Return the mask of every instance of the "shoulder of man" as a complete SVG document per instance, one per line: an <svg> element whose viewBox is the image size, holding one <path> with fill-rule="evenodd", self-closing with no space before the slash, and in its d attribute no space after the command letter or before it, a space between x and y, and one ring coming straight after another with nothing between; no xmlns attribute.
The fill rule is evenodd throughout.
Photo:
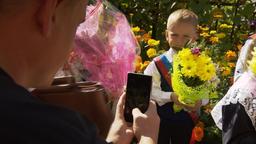
<svg viewBox="0 0 256 144"><path fill-rule="evenodd" d="M10 142L16 141L19 142L23 141L25 143L42 143L42 142L50 144L53 143L68 143L72 144L81 143L106 143L102 140L98 138L96 126L85 118L83 118L77 113L65 108L49 105L40 101L29 93L26 89L20 86L9 80L3 79L0 78L0 114L1 112L0 127L1 127L0 132L3 141Z"/></svg>

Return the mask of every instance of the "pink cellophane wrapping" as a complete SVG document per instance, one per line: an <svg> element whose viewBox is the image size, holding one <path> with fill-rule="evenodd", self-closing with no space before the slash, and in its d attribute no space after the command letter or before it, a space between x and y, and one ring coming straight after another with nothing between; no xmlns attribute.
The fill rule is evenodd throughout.
<svg viewBox="0 0 256 144"><path fill-rule="evenodd" d="M132 32L128 22L125 16L121 12L116 9L109 3L105 1L101 1L94 5L88 6L87 9L86 21L80 25L77 31L75 41L75 52L79 55L86 70L90 71L90 75L87 80L100 81L103 85L112 96L119 96L122 92L127 80L127 73L134 71L134 61L137 49L139 48L138 44Z"/></svg>

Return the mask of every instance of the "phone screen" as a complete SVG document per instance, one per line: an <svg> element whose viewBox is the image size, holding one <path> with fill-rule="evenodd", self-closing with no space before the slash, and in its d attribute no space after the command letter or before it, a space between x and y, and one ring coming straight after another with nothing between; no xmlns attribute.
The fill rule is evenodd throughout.
<svg viewBox="0 0 256 144"><path fill-rule="evenodd" d="M152 76L145 75L141 74L132 73L128 73L128 77L126 91L126 95L125 108L124 112L125 120L128 122L133 122L132 111L136 107L140 109L140 111L144 113L147 109L149 105L150 96L151 92L152 84Z"/></svg>

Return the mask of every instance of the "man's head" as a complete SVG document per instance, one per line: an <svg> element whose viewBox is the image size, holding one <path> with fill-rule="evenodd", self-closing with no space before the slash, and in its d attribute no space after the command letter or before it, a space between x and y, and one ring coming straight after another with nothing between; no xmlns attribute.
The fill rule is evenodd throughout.
<svg viewBox="0 0 256 144"><path fill-rule="evenodd" d="M170 46L171 47L176 50L178 50L183 47L184 47L187 42L191 40L192 41L196 40L197 36L197 32L198 18L196 14L186 9L179 9L171 14L168 19L167 23L166 38Z"/></svg>
<svg viewBox="0 0 256 144"><path fill-rule="evenodd" d="M0 0L0 55L0 66L12 76L16 82L26 87L42 87L50 84L55 73L64 62L71 50L77 26L85 19L85 9L87 4L87 0Z"/></svg>

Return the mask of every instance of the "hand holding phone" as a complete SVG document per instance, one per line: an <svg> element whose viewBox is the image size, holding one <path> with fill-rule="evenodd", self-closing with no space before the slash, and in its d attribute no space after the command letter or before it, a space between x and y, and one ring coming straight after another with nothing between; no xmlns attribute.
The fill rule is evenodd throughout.
<svg viewBox="0 0 256 144"><path fill-rule="evenodd" d="M152 86L152 76L145 75L141 74L133 73L128 73L128 77L126 91L126 97L124 114L125 120L128 122L133 122L132 110L135 108L139 108L142 113L146 112L148 108L149 104Z"/></svg>

